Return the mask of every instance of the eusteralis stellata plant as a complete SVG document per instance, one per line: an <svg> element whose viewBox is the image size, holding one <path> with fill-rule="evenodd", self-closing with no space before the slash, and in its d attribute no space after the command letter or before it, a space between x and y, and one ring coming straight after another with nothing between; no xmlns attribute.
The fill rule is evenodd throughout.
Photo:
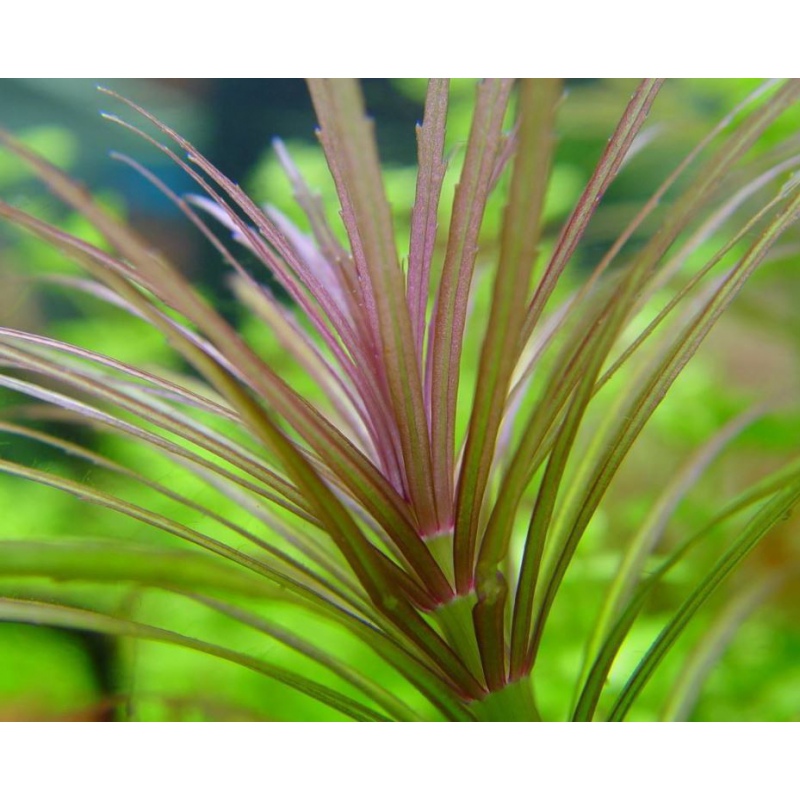
<svg viewBox="0 0 800 800"><path fill-rule="evenodd" d="M136 701L136 650L154 642L205 654L191 668L218 659L236 664L225 680L256 672L267 697L301 697L283 716L370 721L621 720L629 718L690 622L696 642L664 697L666 718L686 718L721 648L751 605L797 568L787 563L718 617L702 616L717 590L771 529L785 522L800 496L800 460L784 461L727 497L711 497L711 514L670 527L679 507L723 449L772 408L762 404L731 417L641 497L646 511L632 527L607 507L631 451L645 444L646 427L713 327L799 215L800 194L791 142L763 142L800 95L800 81L769 82L729 110L670 165L661 185L633 209L582 274L568 268L585 243L605 193L651 144L646 122L663 82L649 79L637 84L577 200L558 225L544 223L559 139L558 117L570 101L560 80L485 80L477 83L468 134L455 148L445 143L451 84L431 79L417 131L418 165L408 235L402 235L387 193L373 128L358 81L310 80L319 140L335 189L340 215L332 215L282 142L274 149L305 220L258 204L178 133L130 100L105 92L124 111L108 118L148 142L196 183L196 193L180 195L140 161L116 155L162 193L216 250L247 324L234 323L226 309L89 192L21 141L2 133L1 143L83 221L79 236L8 197L0 203L0 216L66 255L81 271L58 275L59 285L159 335L169 344L170 364L129 363L105 354L101 333L91 348L47 334L0 327L0 388L20 399L0 413L0 434L61 452L83 467L72 473L55 460L2 457L0 470L108 509L103 534L16 538L6 529L0 545L1 619L96 632L130 646L128 710ZM563 708L550 700L552 668L541 667L560 646L554 632L570 577L590 600L591 618L559 663L572 692ZM600 519L623 535L601 580L573 572L598 532ZM631 631L648 622L646 646L629 647ZM487 208L501 195L496 225L487 233ZM68 435L76 424L93 433L86 441ZM678 573L681 591L662 592Z"/></svg>

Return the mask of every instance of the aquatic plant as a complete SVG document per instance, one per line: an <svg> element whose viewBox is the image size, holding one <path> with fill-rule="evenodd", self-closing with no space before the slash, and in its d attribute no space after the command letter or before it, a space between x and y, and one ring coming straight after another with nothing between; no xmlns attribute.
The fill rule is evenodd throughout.
<svg viewBox="0 0 800 800"><path fill-rule="evenodd" d="M0 600L0 618L65 626L180 645L251 668L353 720L539 720L548 686L536 674L549 622L570 567L626 457L665 396L719 319L798 214L800 186L786 177L797 160L778 149L749 173L736 167L800 93L799 81L763 86L705 135L634 215L583 281L566 276L600 202L635 149L662 81L642 80L627 104L587 184L557 236L545 236L542 222L557 139L556 118L564 87L555 80L487 80L478 84L471 124L445 231L441 231L449 82L430 80L418 139L418 167L409 241L398 244L371 122L356 81L310 81L320 143L336 188L346 242L280 142L276 150L308 224L304 232L275 209L260 207L186 140L130 100L106 93L153 128L152 135L115 115L108 118L150 142L197 183L199 194L178 196L145 166L117 154L168 197L211 243L231 270L234 293L295 364L285 375L164 257L68 176L5 133L1 141L101 236L90 243L1 200L0 216L67 254L89 276L60 282L114 305L160 332L188 369L170 373L119 361L94 350L7 327L0 329L1 386L39 402L14 408L0 420L0 430L46 443L94 466L91 482L4 458L0 470L62 491L147 525L190 546L133 542L123 538L0 542L0 575L158 588L205 605L304 656L289 667L251 651L144 621L122 603L112 610L10 596ZM696 529L668 542L663 535L670 517L716 455L760 414L761 408L736 417L688 459L627 545L587 637L569 718L623 720L666 655L709 597L800 498L800 471L794 462L723 504ZM720 525L732 532L618 689L609 690L608 675L635 622L673 567L685 565ZM47 417L80 422L152 450L155 467L125 464L30 422ZM320 627L285 624L287 604L350 638L341 653L316 636ZM495 192L506 192L496 247L480 238L487 205ZM163 471L164 459L205 489L184 494ZM151 498L151 505L125 497L126 485ZM679 689L688 698L698 682L689 675ZM641 238L642 225L658 212L660 222ZM107 491L96 475L118 477ZM286 297L267 288L267 275Z"/></svg>

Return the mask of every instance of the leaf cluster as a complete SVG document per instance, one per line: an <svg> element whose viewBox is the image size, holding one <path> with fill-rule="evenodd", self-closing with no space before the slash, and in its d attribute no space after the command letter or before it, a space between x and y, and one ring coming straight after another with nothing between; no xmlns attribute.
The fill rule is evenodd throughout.
<svg viewBox="0 0 800 800"><path fill-rule="evenodd" d="M275 149L306 222L304 230L274 208L262 208L187 141L135 103L106 91L127 115L108 119L153 146L195 182L198 194L178 195L140 162L114 155L161 191L220 254L237 297L303 379L296 382L236 328L177 268L61 170L5 132L1 143L95 232L81 237L1 199L0 216L66 255L83 273L60 279L69 290L100 301L156 330L191 372L137 365L46 335L0 327L0 387L29 399L0 416L0 431L62 451L104 478L81 481L35 464L0 458L0 471L59 490L162 534L162 539L0 541L0 577L23 582L40 578L161 590L233 620L301 656L307 670L142 619L124 602L104 610L11 594L0 601L0 617L177 645L250 668L352 720L542 719L537 670L554 608L569 572L632 448L713 327L799 216L800 186L790 173L798 158L780 146L754 161L747 158L800 95L800 81L762 85L698 140L628 220L589 275L577 283L568 271L610 188L648 138L646 122L663 82L642 80L624 108L578 200L555 236L545 224L548 189L554 169L563 86L555 80L487 80L479 83L444 231L440 223L450 156L446 144L450 83L436 78L427 83L408 239L399 244L372 125L357 81L310 81L319 139L336 190L344 238L281 142ZM763 405L736 416L686 459L627 542L586 640L569 717L623 720L682 632L721 584L800 498L800 467L793 461L720 507L712 519L668 542L664 535L680 504L727 445L769 409ZM608 691L611 668L655 592L722 528L731 534L662 627L619 691ZM685 716L731 628L786 577L773 575L724 616L678 681L668 715ZM377 672L315 641L312 632L282 624L289 604L370 651ZM151 455L128 462L40 426L41 420L89 426ZM500 192L504 201L494 245L486 254L484 220L490 199ZM164 477L164 464L194 481L195 493ZM389 670L404 690L389 690L380 670ZM289 303L269 289L276 281Z"/></svg>

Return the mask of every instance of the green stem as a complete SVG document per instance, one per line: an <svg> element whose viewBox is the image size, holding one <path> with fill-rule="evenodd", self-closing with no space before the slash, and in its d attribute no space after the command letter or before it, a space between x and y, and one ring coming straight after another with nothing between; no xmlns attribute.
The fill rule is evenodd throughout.
<svg viewBox="0 0 800 800"><path fill-rule="evenodd" d="M476 600L475 595L471 592L469 595L456 597L450 601L437 607L432 613L446 641L459 657L470 672L482 683L483 670L472 617L472 610Z"/></svg>
<svg viewBox="0 0 800 800"><path fill-rule="evenodd" d="M470 705L470 709L478 721L489 722L538 722L542 721L534 699L532 684L529 675L507 685L499 691L488 694L482 699Z"/></svg>

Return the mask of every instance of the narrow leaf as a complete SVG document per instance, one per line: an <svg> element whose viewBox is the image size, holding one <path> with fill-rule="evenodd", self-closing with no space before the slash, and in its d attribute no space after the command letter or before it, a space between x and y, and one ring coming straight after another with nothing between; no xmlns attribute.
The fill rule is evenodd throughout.
<svg viewBox="0 0 800 800"><path fill-rule="evenodd" d="M417 125L418 165L416 192L412 215L407 282L407 294L413 332L419 364L423 364L423 348L429 292L430 271L436 237L438 208L446 166L443 157L448 101L449 79L431 79L428 84L422 125Z"/></svg>
<svg viewBox="0 0 800 800"><path fill-rule="evenodd" d="M679 636L702 606L730 574L777 523L787 518L800 498L800 482L781 492L761 508L741 535L719 560L699 584L663 630L640 663L619 696L609 715L609 721L621 721L626 715L632 704L649 680L657 667L672 647Z"/></svg>
<svg viewBox="0 0 800 800"><path fill-rule="evenodd" d="M123 636L173 644L204 653L235 663L262 674L302 693L328 706L357 721L389 721L384 716L351 698L316 682L303 678L290 670L274 666L259 658L163 629L130 620L72 607L31 601L0 599L0 618L7 621L15 621L58 626L98 632L113 636Z"/></svg>
<svg viewBox="0 0 800 800"><path fill-rule="evenodd" d="M663 721L687 721L700 694L703 684L747 618L784 584L788 576L786 570L775 574L768 574L733 599L710 629L704 634L701 640L684 664L681 673L674 685L662 715Z"/></svg>
<svg viewBox="0 0 800 800"><path fill-rule="evenodd" d="M520 345L524 346L533 331L560 276L576 249L594 213L596 207L621 168L638 132L644 123L664 79L649 79L642 82L636 90L579 200L559 237L547 267L527 311L525 322L521 332Z"/></svg>
<svg viewBox="0 0 800 800"><path fill-rule="evenodd" d="M514 160L509 198L503 221L500 255L485 338L482 345L479 366L480 379L477 386L467 434L465 452L457 488L454 559L458 590L463 593L473 585L473 566L480 513L511 380L517 360L515 346L525 310L527 292L536 258L541 226L541 218L553 149L555 112L561 93L561 84L557 80L523 81L520 88L518 150ZM483 566L488 572L495 566L490 560Z"/></svg>
<svg viewBox="0 0 800 800"><path fill-rule="evenodd" d="M400 438L407 486L411 503L416 512L422 536L434 533L438 528L427 419L423 400L421 368L417 358L409 311L406 301L404 277L398 261L390 209L384 190L372 126L366 118L363 99L356 83L342 80L310 81L309 87L320 125L319 136L343 203L343 217L349 236L357 269L366 276L377 323L376 342L381 348L381 364L386 366L384 373Z"/></svg>

